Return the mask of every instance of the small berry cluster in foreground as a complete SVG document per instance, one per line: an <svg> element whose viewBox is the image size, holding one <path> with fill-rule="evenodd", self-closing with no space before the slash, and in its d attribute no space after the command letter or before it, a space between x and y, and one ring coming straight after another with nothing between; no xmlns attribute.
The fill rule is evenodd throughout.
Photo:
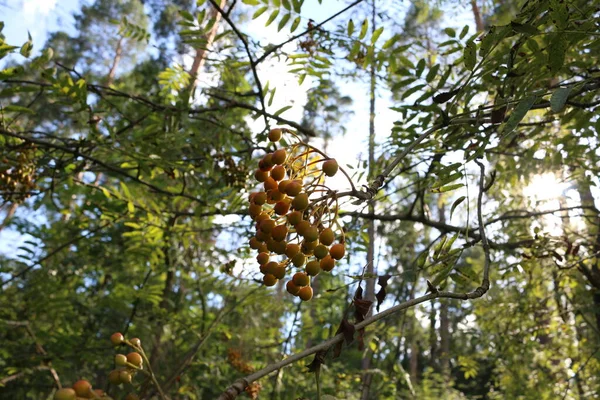
<svg viewBox="0 0 600 400"><path fill-rule="evenodd" d="M336 260L342 259L345 254L344 235L337 218L338 205L335 193L325 185L325 178L335 176L339 168L336 160L328 157L321 151L298 140L295 144L279 148L265 155L259 162L254 177L262 186L261 190L249 194L249 214L255 222L256 232L249 242L250 247L258 252L257 259L265 286L273 286L287 275L294 267L298 270L286 284L287 292L305 301L310 300L314 294L310 284L311 278L323 271L329 272L334 268ZM275 128L269 132L269 141L277 143L282 139L282 133L289 130ZM336 244L336 233L340 238Z"/></svg>
<svg viewBox="0 0 600 400"><path fill-rule="evenodd" d="M139 371L143 371L144 362L148 362L142 349L140 339L136 338L126 340L122 334L118 332L112 335L110 339L114 346L124 344L135 350L126 355L118 353L115 357L115 364L121 368L116 369L109 373L108 380L112 385L131 384L134 376ZM113 400L102 389L93 389L91 383L86 380L79 380L73 384L71 388L63 388L58 390L54 396L54 400L69 400L92 399ZM124 400L139 400L139 397L132 393L126 396Z"/></svg>

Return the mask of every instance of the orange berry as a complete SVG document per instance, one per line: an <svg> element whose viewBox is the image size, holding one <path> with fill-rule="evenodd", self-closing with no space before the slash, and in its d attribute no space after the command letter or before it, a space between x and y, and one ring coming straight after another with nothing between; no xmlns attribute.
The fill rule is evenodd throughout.
<svg viewBox="0 0 600 400"><path fill-rule="evenodd" d="M325 245L328 246L332 244L334 240L334 234L331 228L326 228L320 233L319 238L320 242Z"/></svg>
<svg viewBox="0 0 600 400"><path fill-rule="evenodd" d="M308 241L305 239L302 243L301 247L303 252L309 251L312 252L317 246L319 242L317 241Z"/></svg>
<svg viewBox="0 0 600 400"><path fill-rule="evenodd" d="M272 161L272 154L268 153L259 161L258 165L260 170L264 171L268 171L272 168L274 164Z"/></svg>
<svg viewBox="0 0 600 400"><path fill-rule="evenodd" d="M266 286L270 287L275 285L276 284L278 280L277 279L274 275L270 274L268 274L263 277L263 282L265 285Z"/></svg>
<svg viewBox="0 0 600 400"><path fill-rule="evenodd" d="M305 273L301 272L297 272L293 277L292 279L295 285L299 287L309 286L310 282L310 277Z"/></svg>
<svg viewBox="0 0 600 400"><path fill-rule="evenodd" d="M304 236L307 231L311 226L309 222L305 220L301 220L298 224L295 225L296 231L300 236Z"/></svg>
<svg viewBox="0 0 600 400"><path fill-rule="evenodd" d="M285 169L283 166L279 165L276 165L271 171L270 175L274 180L278 181L282 180L285 176Z"/></svg>
<svg viewBox="0 0 600 400"><path fill-rule="evenodd" d="M291 244L287 244L286 248L285 253L286 256L291 259L292 258L297 254L300 252L300 246L297 244L289 243Z"/></svg>
<svg viewBox="0 0 600 400"><path fill-rule="evenodd" d="M268 134L268 137L271 142L276 142L280 140L282 136L282 130L278 128L273 128L275 129L271 129Z"/></svg>
<svg viewBox="0 0 600 400"><path fill-rule="evenodd" d="M286 290L291 294L295 296L297 296L300 289L298 286L296 286L292 280L291 280L286 283Z"/></svg>
<svg viewBox="0 0 600 400"><path fill-rule="evenodd" d="M293 264L297 267L300 267L305 264L306 260L306 258L304 254L302 253L297 253L291 260Z"/></svg>
<svg viewBox="0 0 600 400"><path fill-rule="evenodd" d="M270 216L264 212L263 212L254 218L254 221L259 222L263 220L270 219Z"/></svg>
<svg viewBox="0 0 600 400"><path fill-rule="evenodd" d="M125 366L127 362L127 358L125 355L121 354L117 354L116 356L115 354L115 364L119 366Z"/></svg>
<svg viewBox="0 0 600 400"><path fill-rule="evenodd" d="M135 347L140 347L141 345L141 340L138 338L132 338L130 341L131 344Z"/></svg>
<svg viewBox="0 0 600 400"><path fill-rule="evenodd" d="M305 271L307 275L312 276L316 276L320 271L320 265L319 261L315 260L308 262L305 267Z"/></svg>
<svg viewBox="0 0 600 400"><path fill-rule="evenodd" d="M329 255L325 256L320 262L320 268L325 271L329 272L330 271L334 268L335 264L335 260Z"/></svg>
<svg viewBox="0 0 600 400"><path fill-rule="evenodd" d="M120 345L123 341L124 340L124 336L119 332L116 332L112 334L110 338L111 341L114 346Z"/></svg>
<svg viewBox="0 0 600 400"><path fill-rule="evenodd" d="M257 229L267 234L271 234L272 230L276 226L276 222L274 220L270 219L266 219L257 223Z"/></svg>
<svg viewBox="0 0 600 400"><path fill-rule="evenodd" d="M87 380L79 380L72 385L72 388L75 392L77 396L82 397L87 397L90 393L92 386Z"/></svg>
<svg viewBox="0 0 600 400"><path fill-rule="evenodd" d="M256 237L259 241L264 242L270 239L270 234L265 233L265 232L258 230L255 235Z"/></svg>
<svg viewBox="0 0 600 400"><path fill-rule="evenodd" d="M282 279L284 278L286 273L286 269L284 265L280 264L275 269L275 270L273 274L277 279Z"/></svg>
<svg viewBox="0 0 600 400"><path fill-rule="evenodd" d="M286 215L289 210L290 206L290 202L285 200L283 200L276 203L274 209L276 214L281 215Z"/></svg>
<svg viewBox="0 0 600 400"><path fill-rule="evenodd" d="M73 389L69 388L62 388L64 389L59 389L54 395L54 400L76 400L76 393Z"/></svg>
<svg viewBox="0 0 600 400"><path fill-rule="evenodd" d="M276 189L277 190L270 190L268 193L268 198L269 204L273 204L284 199L286 197L285 194Z"/></svg>
<svg viewBox="0 0 600 400"><path fill-rule="evenodd" d="M249 214L251 217L252 218L256 218L262 211L262 206L254 203L251 203L249 206Z"/></svg>
<svg viewBox="0 0 600 400"><path fill-rule="evenodd" d="M249 245L251 249L255 249L256 250L260 248L261 244L261 243L256 237L252 237L249 241Z"/></svg>
<svg viewBox="0 0 600 400"><path fill-rule="evenodd" d="M290 196L295 196L299 194L302 190L303 189L301 180L295 180L291 182L285 187L285 193L289 195Z"/></svg>
<svg viewBox="0 0 600 400"><path fill-rule="evenodd" d="M313 295L313 291L311 287L310 286L306 286L299 289L298 296L303 301L308 301L312 299Z"/></svg>
<svg viewBox="0 0 600 400"><path fill-rule="evenodd" d="M279 149L274 152L273 151L272 162L275 164L280 165L284 163L287 157L287 154L285 149Z"/></svg>
<svg viewBox="0 0 600 400"><path fill-rule="evenodd" d="M272 239L269 243L272 242L270 248L271 246L271 251L275 253L280 255L285 254L286 248L287 243L284 241L277 241ZM267 247L269 248L269 246L267 243Z"/></svg>
<svg viewBox="0 0 600 400"><path fill-rule="evenodd" d="M259 264L262 265L263 265L269 262L269 254L267 253L260 253L256 258Z"/></svg>
<svg viewBox="0 0 600 400"><path fill-rule="evenodd" d="M345 254L345 247L342 243L337 243L331 247L329 252L330 252L331 257L337 260L339 260L343 258Z"/></svg>
<svg viewBox="0 0 600 400"><path fill-rule="evenodd" d="M119 373L119 378L121 383L126 384L131 383L132 381L132 375L126 370L121 370Z"/></svg>
<svg viewBox="0 0 600 400"><path fill-rule="evenodd" d="M256 170L254 175L255 179L259 182L264 182L269 176L268 172L267 171L263 171L259 169L257 170Z"/></svg>
<svg viewBox="0 0 600 400"><path fill-rule="evenodd" d="M287 220L290 224L295 226L296 225L302 221L302 213L299 211L294 211L287 215Z"/></svg>
<svg viewBox="0 0 600 400"><path fill-rule="evenodd" d="M265 192L261 191L262 192L256 192L255 195L252 200L254 204L261 205L265 204L265 203L267 200L267 195Z"/></svg>
<svg viewBox="0 0 600 400"><path fill-rule="evenodd" d="M135 352L132 352L127 355L127 362L134 365L138 367L141 367L143 363L143 361L142 357L139 353Z"/></svg>
<svg viewBox="0 0 600 400"><path fill-rule="evenodd" d="M326 176L333 177L337 172L339 167L338 164L335 159L329 159L323 163L322 168L322 169Z"/></svg>
<svg viewBox="0 0 600 400"><path fill-rule="evenodd" d="M273 178L269 176L264 181L263 185L265 190L269 191L270 190L275 190L278 188L278 184L277 183Z"/></svg>
<svg viewBox="0 0 600 400"><path fill-rule="evenodd" d="M283 193L286 193L286 187L293 181L287 180L283 180L279 182L278 186L278 190Z"/></svg>
<svg viewBox="0 0 600 400"><path fill-rule="evenodd" d="M319 233L317 228L314 226L309 226L309 227L305 229L303 235L306 241L310 242L317 241L319 237Z"/></svg>
<svg viewBox="0 0 600 400"><path fill-rule="evenodd" d="M328 247L322 244L318 244L320 245L316 246L313 252L315 256L317 259L321 259L328 255L329 254L329 250Z"/></svg>
<svg viewBox="0 0 600 400"><path fill-rule="evenodd" d="M279 265L276 261L272 261L264 265L264 274L269 274L274 275L274 274L276 270ZM261 266L261 271L263 271L263 269Z"/></svg>
<svg viewBox="0 0 600 400"><path fill-rule="evenodd" d="M287 235L288 231L288 229L286 225L279 225L275 227L274 227L271 233L273 239L277 241L281 241L285 239Z"/></svg>
<svg viewBox="0 0 600 400"><path fill-rule="evenodd" d="M114 370L110 372L108 376L108 380L111 384L115 385L119 385L121 384L120 375L120 370Z"/></svg>
<svg viewBox="0 0 600 400"><path fill-rule="evenodd" d="M304 193L299 193L292 201L292 207L296 210L303 210L307 208L309 204L309 201L308 194Z"/></svg>

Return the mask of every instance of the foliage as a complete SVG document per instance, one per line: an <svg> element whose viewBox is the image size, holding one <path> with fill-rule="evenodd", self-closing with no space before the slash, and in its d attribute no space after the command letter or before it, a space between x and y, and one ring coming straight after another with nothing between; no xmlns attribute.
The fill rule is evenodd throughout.
<svg viewBox="0 0 600 400"><path fill-rule="evenodd" d="M3 236L5 254L0 257L0 398L49 398L83 378L118 399L133 391L142 398L181 398L198 399L233 398L244 390L252 398L474 398L565 399L594 398L600 389L600 214L597 207L600 75L595 54L600 53L598 1L548 0L469 2L485 30L453 25L451 2L413 2L410 7L355 1L333 12L330 6L301 0L185 1L94 0L77 11L74 32L52 31L46 43L14 43L0 35L0 195L3 218L0 231L23 239L17 247ZM288 177L315 175L307 214L315 225L328 215L345 247L333 273L312 277L312 300L306 303L285 294L285 281L263 283L253 246L247 245L257 226L247 195L254 189L255 166L273 149L268 134L278 130L289 133L280 146L304 161L284 164ZM323 173L314 164L344 154L347 137L362 128L351 126L365 81L371 78L379 112L388 104L394 120L388 131L379 127L375 164L342 165L344 191L321 186ZM282 89L266 84L271 65L283 64L308 93L301 120L286 117L293 104L280 104ZM113 349L109 337L119 331L144 361L132 384L118 385L110 377L116 353L129 353L124 343ZM363 231L368 221L377 221L377 273L364 274L364 259L371 238ZM377 281L378 297L361 296L365 281ZM248 34L263 24L269 43ZM116 360L130 374L137 368L129 361ZM382 311L371 318L371 303ZM287 265L290 273L305 267Z"/></svg>

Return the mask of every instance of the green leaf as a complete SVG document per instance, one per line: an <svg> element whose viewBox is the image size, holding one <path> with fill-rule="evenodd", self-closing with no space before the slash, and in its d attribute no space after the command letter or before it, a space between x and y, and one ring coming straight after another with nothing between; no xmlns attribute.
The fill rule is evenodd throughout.
<svg viewBox="0 0 600 400"><path fill-rule="evenodd" d="M573 87L566 87L564 88L560 88L555 91L552 95L550 101L551 106L551 110L556 113L562 111L568 99L568 97Z"/></svg>
<svg viewBox="0 0 600 400"><path fill-rule="evenodd" d="M436 193L441 193L450 191L455 190L464 186L463 182L458 184L453 184L441 187L431 189L431 192Z"/></svg>
<svg viewBox="0 0 600 400"><path fill-rule="evenodd" d="M361 29L359 36L359 40L361 40L366 36L368 28L368 21L369 20L365 19L362 24Z"/></svg>
<svg viewBox="0 0 600 400"><path fill-rule="evenodd" d="M180 10L180 15L186 20L192 22L194 22L194 18L192 14L189 12L185 10Z"/></svg>
<svg viewBox="0 0 600 400"><path fill-rule="evenodd" d="M554 35L551 39L550 43L547 48L548 54L548 63L549 67L552 72L557 72L563 67L565 59L566 50L567 50L565 38L561 35Z"/></svg>
<svg viewBox="0 0 600 400"><path fill-rule="evenodd" d="M466 196L461 196L453 202L453 203L450 210L450 218L451 220L454 211L466 198Z"/></svg>
<svg viewBox="0 0 600 400"><path fill-rule="evenodd" d="M347 35L351 37L354 31L354 23L352 19L350 19L347 26Z"/></svg>
<svg viewBox="0 0 600 400"><path fill-rule="evenodd" d="M435 64L429 71L426 76L426 81L429 83L433 81L437 75L437 74L439 70L440 66L439 64Z"/></svg>
<svg viewBox="0 0 600 400"><path fill-rule="evenodd" d="M258 0L242 0L242 3L249 5L254 5L252 6L260 4Z"/></svg>
<svg viewBox="0 0 600 400"><path fill-rule="evenodd" d="M264 6L260 8L253 14L252 19L255 19L261 16L264 12L268 10L268 6Z"/></svg>
<svg viewBox="0 0 600 400"><path fill-rule="evenodd" d="M288 106L286 106L280 109L273 114L274 116L278 116L284 112L288 110L293 107L290 105ZM304 74L303 76L305 76Z"/></svg>
<svg viewBox="0 0 600 400"><path fill-rule="evenodd" d="M465 25L461 31L458 38L462 40L467 34L469 30L469 25Z"/></svg>
<svg viewBox="0 0 600 400"><path fill-rule="evenodd" d="M36 113L32 110L28 108L16 105L8 105L4 107L1 109L5 112L13 112L22 113L32 114Z"/></svg>
<svg viewBox="0 0 600 400"><path fill-rule="evenodd" d="M285 26L289 20L291 16L292 15L288 13L283 16L279 24L278 25L278 31L281 31Z"/></svg>
<svg viewBox="0 0 600 400"><path fill-rule="evenodd" d="M290 32L294 32L298 27L301 21L301 17L299 16L297 17L296 17L292 24L290 28Z"/></svg>
<svg viewBox="0 0 600 400"><path fill-rule="evenodd" d="M473 70L476 64L476 46L474 42L473 41L469 41L466 45L463 54L464 63L466 68L471 71Z"/></svg>
<svg viewBox="0 0 600 400"><path fill-rule="evenodd" d="M511 22L511 27L515 32L524 34L529 35L534 35L540 32L533 26L528 24L521 24L514 21Z"/></svg>
<svg viewBox="0 0 600 400"><path fill-rule="evenodd" d="M0 70L0 80L4 79L8 79L16 76L22 73L23 73L24 70L22 66L15 66L17 67L12 67L4 69L5 70Z"/></svg>
<svg viewBox="0 0 600 400"><path fill-rule="evenodd" d="M372 45L376 43L378 39L383 32L384 28L383 27L379 27L381 28L376 29L371 38L371 43Z"/></svg>
<svg viewBox="0 0 600 400"><path fill-rule="evenodd" d="M27 58L30 56L33 46L31 39L24 44L23 45L20 50L20 54Z"/></svg>
<svg viewBox="0 0 600 400"><path fill-rule="evenodd" d="M452 28L445 28L444 31L447 35L453 38L456 36L456 31Z"/></svg>
<svg viewBox="0 0 600 400"><path fill-rule="evenodd" d="M279 13L279 9L277 9L273 11L269 17L266 23L265 22L265 27L270 25L277 17Z"/></svg>
<svg viewBox="0 0 600 400"><path fill-rule="evenodd" d="M508 120L503 127L501 131L503 135L507 135L513 131L525 116L535 102L536 98L535 96L530 96L520 101L513 111Z"/></svg>
<svg viewBox="0 0 600 400"><path fill-rule="evenodd" d="M382 47L384 50L389 48L395 44L399 38L399 36L398 35L394 35L394 36L386 41Z"/></svg>

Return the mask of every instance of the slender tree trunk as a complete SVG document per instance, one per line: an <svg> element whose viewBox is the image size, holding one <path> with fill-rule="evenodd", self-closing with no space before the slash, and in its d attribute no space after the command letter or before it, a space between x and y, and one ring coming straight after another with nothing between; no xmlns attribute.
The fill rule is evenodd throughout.
<svg viewBox="0 0 600 400"><path fill-rule="evenodd" d="M429 316L430 325L429 328L429 338L430 360L430 366L437 370L438 361L437 363L438 353L437 342L438 342L436 329L437 311L435 307L435 303L432 302L430 311Z"/></svg>
<svg viewBox="0 0 600 400"><path fill-rule="evenodd" d="M441 299L440 304L440 370L447 383L450 377L450 357L449 359L450 351L450 331L449 308L449 303L448 299Z"/></svg>
<svg viewBox="0 0 600 400"><path fill-rule="evenodd" d="M370 105L369 128L369 144L368 148L369 156L369 176L372 180L375 172L375 120L376 76L376 61L373 60L370 67ZM375 219L367 222L368 245L367 252L367 262L366 273L371 276L375 274L374 256L375 250ZM363 400L368 400L373 374L369 373L364 373L362 377L363 384L361 398ZM375 278L366 279L366 285L364 298L371 301L375 301ZM367 370L371 368L372 352L368 347L362 361L362 369ZM373 0L371 19L371 29L373 34L376 28L376 0ZM369 214L375 214L374 201L370 201L368 208ZM367 318L372 315L373 307L370 308Z"/></svg>
<svg viewBox="0 0 600 400"><path fill-rule="evenodd" d="M122 55L122 49L123 37L121 37L118 41L117 46L115 52L115 56L107 78L107 86L111 86L114 80L116 73L117 68L120 62Z"/></svg>
<svg viewBox="0 0 600 400"><path fill-rule="evenodd" d="M215 21L211 29L204 37L206 42L202 48L196 49L196 53L191 67L189 73L191 77L188 89L190 99L192 98L192 94L197 82L198 75L204 64L207 56L208 50L207 50L212 44L216 35L221 17L221 15L214 6L209 13L209 19L214 19ZM221 0L219 7L223 10L226 4L226 0Z"/></svg>
<svg viewBox="0 0 600 400"><path fill-rule="evenodd" d="M477 32L481 32L485 29L480 10L477 4L476 0L471 0L472 11L474 16L475 23Z"/></svg>
<svg viewBox="0 0 600 400"><path fill-rule="evenodd" d="M580 180L577 185L578 192L583 206L588 207L584 209L585 220L591 244L589 244L593 254L600 253L600 213L596 208L594 198L591 191L589 181L585 180ZM597 327L600 331L600 257L597 256L592 259L591 267L581 262L579 268L593 288L592 291L592 297L594 305L592 309L594 310Z"/></svg>

